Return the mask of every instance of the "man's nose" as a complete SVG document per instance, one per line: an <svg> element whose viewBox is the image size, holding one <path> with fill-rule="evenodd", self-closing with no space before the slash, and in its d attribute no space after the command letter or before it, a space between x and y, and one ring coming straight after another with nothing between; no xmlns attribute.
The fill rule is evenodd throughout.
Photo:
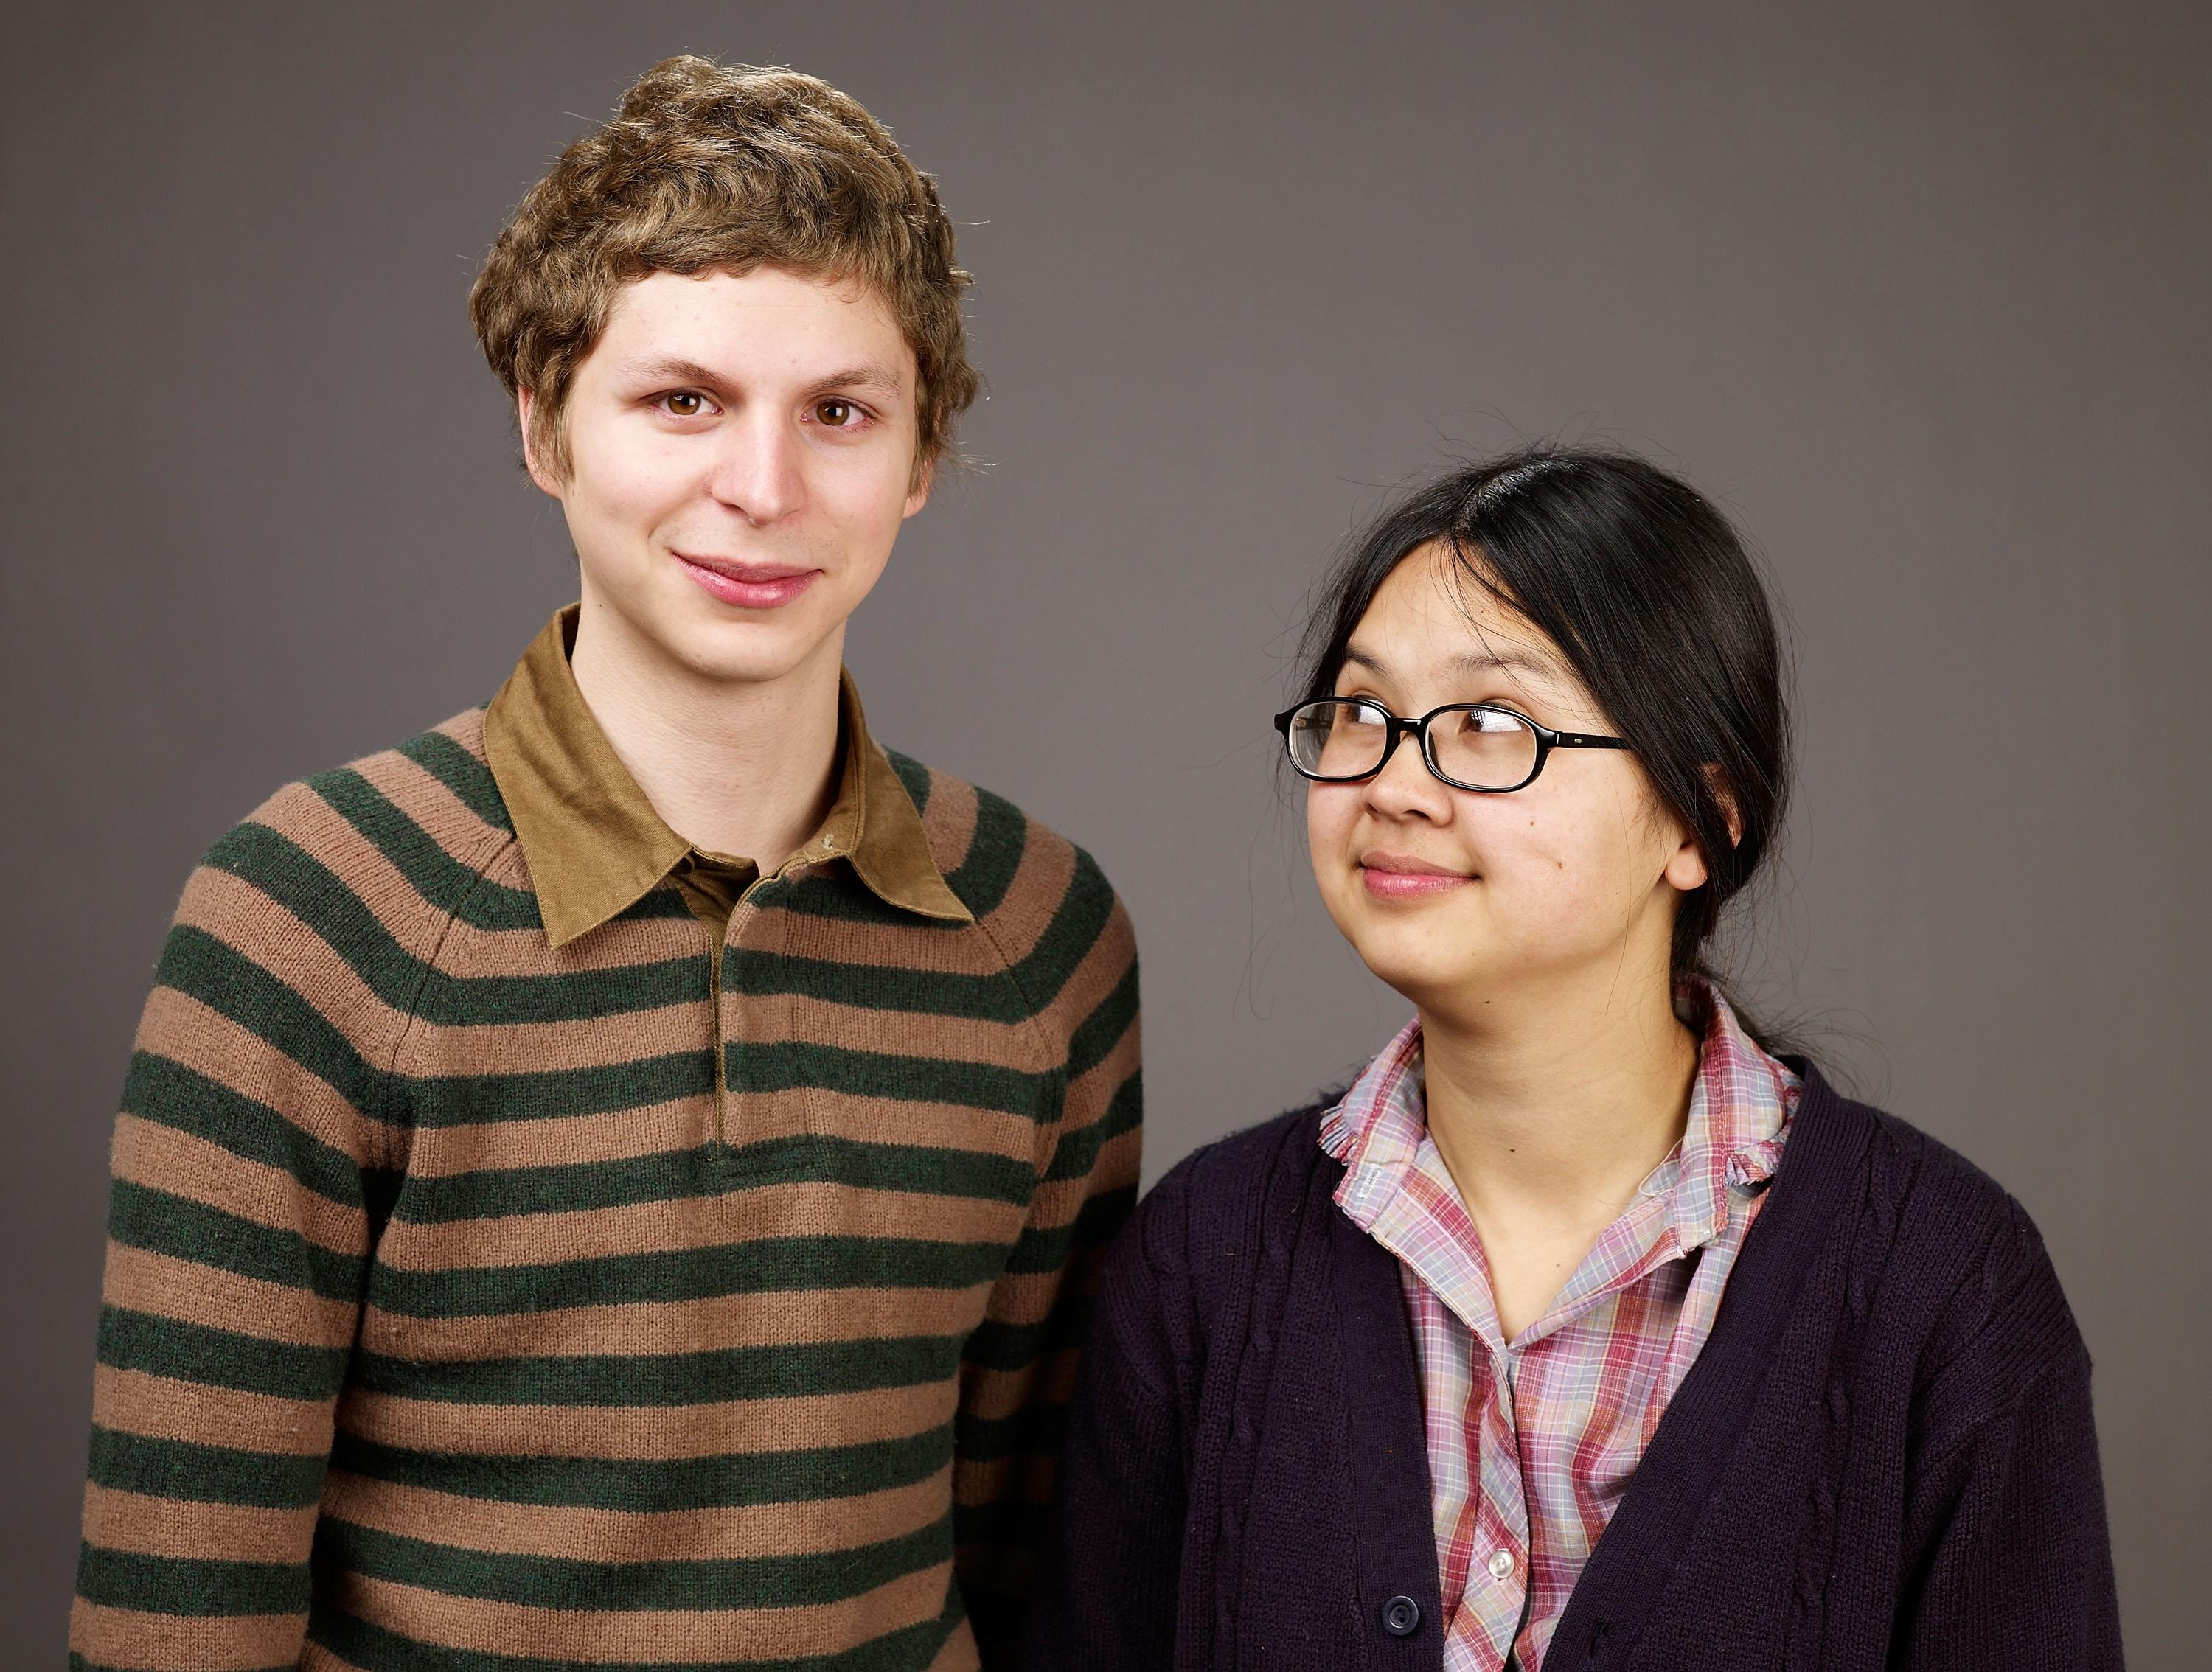
<svg viewBox="0 0 2212 1672"><path fill-rule="evenodd" d="M805 503L806 494L802 439L785 416L760 409L746 414L726 432L726 441L719 453L709 487L714 496L758 526L781 521Z"/></svg>

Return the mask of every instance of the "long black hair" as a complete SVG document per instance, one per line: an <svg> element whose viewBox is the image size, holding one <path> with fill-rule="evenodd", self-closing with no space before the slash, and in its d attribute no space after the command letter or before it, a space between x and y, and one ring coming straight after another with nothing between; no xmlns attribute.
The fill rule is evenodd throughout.
<svg viewBox="0 0 2212 1672"><path fill-rule="evenodd" d="M1451 471L1382 513L1355 537L1320 593L1304 633L1297 701L1331 695L1352 634L1388 575L1417 549L1438 544L1454 554L1465 576L1542 632L1557 646L1639 762L1658 800L1680 820L1701 849L1710 880L1680 902L1672 934L1672 973L1714 977L1705 954L1725 906L1755 875L1781 830L1790 781L1790 747L1785 672L1772 610L1757 569L1729 520L1691 485L1633 454L1599 448L1540 444ZM1731 805L1740 829L1731 840Z"/></svg>

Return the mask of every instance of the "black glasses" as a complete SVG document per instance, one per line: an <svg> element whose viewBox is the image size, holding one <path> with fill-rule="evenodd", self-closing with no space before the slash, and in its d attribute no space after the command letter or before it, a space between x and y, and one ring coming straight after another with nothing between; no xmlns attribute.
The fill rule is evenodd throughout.
<svg viewBox="0 0 2212 1672"><path fill-rule="evenodd" d="M1304 702L1274 716L1292 766L1302 776L1317 782L1355 782L1379 773L1406 734L1419 735L1424 763L1437 779L1455 788L1492 793L1516 791L1534 780L1554 748L1628 749L1622 739L1553 731L1511 709L1494 704L1453 704L1437 708L1417 720L1397 717L1372 699L1328 698Z"/></svg>

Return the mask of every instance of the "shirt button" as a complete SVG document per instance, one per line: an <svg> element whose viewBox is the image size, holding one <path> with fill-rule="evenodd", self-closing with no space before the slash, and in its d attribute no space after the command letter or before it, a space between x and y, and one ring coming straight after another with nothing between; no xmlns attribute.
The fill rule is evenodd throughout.
<svg viewBox="0 0 2212 1672"><path fill-rule="evenodd" d="M1488 1571L1494 1578L1502 1581L1507 1579L1513 1574L1516 1566L1515 1558L1510 1550L1501 1548L1493 1552L1487 1562Z"/></svg>
<svg viewBox="0 0 2212 1672"><path fill-rule="evenodd" d="M1384 1605L1382 1613L1382 1621L1385 1630L1393 1636L1402 1638L1410 1635L1419 1628L1421 1612L1418 1603L1410 1596L1401 1595L1389 1599Z"/></svg>

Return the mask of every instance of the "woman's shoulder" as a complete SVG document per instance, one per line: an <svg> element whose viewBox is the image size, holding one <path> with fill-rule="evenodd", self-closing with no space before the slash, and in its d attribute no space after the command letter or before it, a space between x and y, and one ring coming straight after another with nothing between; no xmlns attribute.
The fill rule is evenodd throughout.
<svg viewBox="0 0 2212 1672"><path fill-rule="evenodd" d="M2071 1360L2081 1353L2081 1338L2043 1238L2029 1212L2005 1187L1971 1159L1909 1119L1841 1097L1814 1077L1801 1112L1858 1126L1863 1135L1863 1202L1856 1277L1881 1289L1891 1304L1919 1310L1926 1320L1923 1370L1972 1358L2002 1358L2021 1377Z"/></svg>
<svg viewBox="0 0 2212 1672"><path fill-rule="evenodd" d="M1156 1282L1199 1283L1241 1265L1273 1225L1296 1217L1305 1203L1318 1172L1332 1183L1341 1169L1320 1146L1320 1119L1336 1100L1329 1097L1200 1146L1173 1165L1141 1198L1119 1241L1117 1259L1142 1261Z"/></svg>
<svg viewBox="0 0 2212 1672"><path fill-rule="evenodd" d="M2009 1268L2042 1257L2042 1239L2026 1208L2004 1186L1976 1163L1911 1120L1881 1108L1836 1099L1869 1125L1867 1186L1872 1207L1880 1219L1895 1215L1899 1234L1914 1245L1939 1241L1957 1256L1959 1267L1983 1262Z"/></svg>

